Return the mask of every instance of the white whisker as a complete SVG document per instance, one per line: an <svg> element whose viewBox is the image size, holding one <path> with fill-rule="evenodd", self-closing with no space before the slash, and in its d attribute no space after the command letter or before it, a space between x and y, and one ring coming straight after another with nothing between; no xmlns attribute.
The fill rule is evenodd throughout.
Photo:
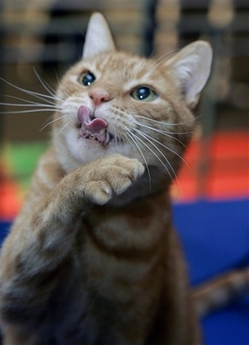
<svg viewBox="0 0 249 345"><path fill-rule="evenodd" d="M117 145L119 145L119 141L116 139L118 138L116 125L117 121L117 117L115 117L115 123L113 124L114 130L114 134L113 132L114 136L114 139Z"/></svg>
<svg viewBox="0 0 249 345"><path fill-rule="evenodd" d="M59 120L67 117L68 115L67 114L62 116L61 116L52 120L43 126L39 131L40 132L50 125Z"/></svg>
<svg viewBox="0 0 249 345"><path fill-rule="evenodd" d="M173 132L167 132L163 130L158 129L150 126L140 122L135 121L137 122L135 123L141 127L143 127L149 129L151 131L157 132L158 133L164 136L169 137L169 138L174 140L178 142L184 147L186 147L186 146L181 140L177 138L173 135ZM174 133L175 134L186 134L184 133L180 133L176 132L178 133Z"/></svg>
<svg viewBox="0 0 249 345"><path fill-rule="evenodd" d="M12 83L7 81L0 77L0 81L1 80L12 87L22 92L37 98L48 103L48 100L52 100L54 101L56 100L61 101L58 97L54 96L52 96L48 95L33 91L22 88L17 86Z"/></svg>
<svg viewBox="0 0 249 345"><path fill-rule="evenodd" d="M164 126L177 126L185 124L192 122L195 122L196 118L200 117L199 116L195 118L190 119L185 121L174 123L169 123L164 121L156 120L151 118L136 114L133 114L134 117L141 118L145 119L147 122L147 120L152 122L157 123ZM184 134L187 132L182 133Z"/></svg>
<svg viewBox="0 0 249 345"><path fill-rule="evenodd" d="M148 134L143 132L141 132L142 134L148 138L148 140L151 140L155 142L164 148L172 153L178 157L188 166L188 164L182 156L178 153L161 142ZM175 139L174 137L171 138ZM185 144L184 147L186 147ZM136 130L138 131L137 128Z"/></svg>
<svg viewBox="0 0 249 345"><path fill-rule="evenodd" d="M43 103L37 103L37 102L32 100L28 100L24 98L18 97L11 95L5 95L5 98L8 98L24 102L22 103L18 103L21 104L25 105L27 104L40 105L53 106L54 104L54 102L50 102L50 100L48 103L47 99L45 104ZM12 103L8 103L6 102L2 104L5 105L11 105L15 106L17 104Z"/></svg>
<svg viewBox="0 0 249 345"><path fill-rule="evenodd" d="M143 145L147 147L150 151L159 161L167 171L172 181L176 175L176 174L172 166L167 158L159 148L150 140L144 135L144 133L138 130L136 130L138 134L142 137L154 147L163 158L170 168L173 173L173 177L172 175L166 164L163 161L153 149L142 140L139 136L135 135L137 139L141 141ZM134 136L134 133L133 134Z"/></svg>
<svg viewBox="0 0 249 345"><path fill-rule="evenodd" d="M187 121L177 123L173 123L171 124L167 122L153 119L145 116L134 114L131 115L136 119L137 118L145 119L146 121L150 121L152 122L160 125L160 127L178 126L190 122L194 122L195 120L194 118ZM158 129L151 127L147 124L148 128L158 132L162 134L164 134L170 137L171 138L173 138L178 141L183 145L184 145L179 139L174 137L175 136L171 136L171 134L181 134L183 135L192 134L193 131L188 131L190 132L185 131L181 133L182 132L179 132L175 133L175 132ZM126 113L120 109L116 108L114 108L115 110L121 114L126 115ZM138 125L146 127L146 124L139 122L135 120Z"/></svg>
<svg viewBox="0 0 249 345"><path fill-rule="evenodd" d="M142 157L148 173L149 185L151 190L151 176L149 166L144 154L141 149L139 145L135 139L135 138L132 134L130 130L125 126L127 133L125 133L125 135L127 139L131 144L132 145L134 144L136 149L137 149L139 153ZM132 143L130 142L131 139ZM130 140L129 139L130 137Z"/></svg>
<svg viewBox="0 0 249 345"><path fill-rule="evenodd" d="M61 128L60 129L58 132L57 131L55 135L56 137L62 133L70 123L72 121L69 121Z"/></svg>
<svg viewBox="0 0 249 345"><path fill-rule="evenodd" d="M23 110L9 111L4 111L3 114L15 114L36 113L46 112L50 112L50 113L55 111L55 109L31 109L27 110Z"/></svg>
<svg viewBox="0 0 249 345"><path fill-rule="evenodd" d="M15 103L5 102L0 104L5 106L22 107L37 107L35 108L41 107L48 108L56 110L61 107L57 107L56 105L43 103L38 103L27 100L26 99L25 103ZM24 101L23 99L16 97L7 96L14 99Z"/></svg>
<svg viewBox="0 0 249 345"><path fill-rule="evenodd" d="M35 68L34 71L34 72L37 78L46 91L54 98L56 94L55 90L40 76L36 70Z"/></svg>

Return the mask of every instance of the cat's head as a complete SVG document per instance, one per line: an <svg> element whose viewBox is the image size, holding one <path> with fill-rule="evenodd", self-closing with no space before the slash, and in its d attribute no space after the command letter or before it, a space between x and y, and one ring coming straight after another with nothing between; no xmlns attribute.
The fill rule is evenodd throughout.
<svg viewBox="0 0 249 345"><path fill-rule="evenodd" d="M69 171L89 161L115 153L119 153L126 156L139 159L146 167L155 166L173 178L176 170L181 160L181 155L194 127L194 117L191 110L197 103L201 92L206 83L210 73L212 54L209 44L202 41L198 41L189 45L171 57L157 60L143 58L117 51L107 23L101 14L95 13L91 18L88 28L82 59L65 74L59 86L57 94L58 106L57 119L54 123L53 139L58 156L65 169Z"/></svg>

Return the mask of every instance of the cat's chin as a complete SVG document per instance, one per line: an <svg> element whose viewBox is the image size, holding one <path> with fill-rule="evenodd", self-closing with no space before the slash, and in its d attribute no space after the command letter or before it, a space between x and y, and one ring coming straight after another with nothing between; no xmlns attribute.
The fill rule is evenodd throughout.
<svg viewBox="0 0 249 345"><path fill-rule="evenodd" d="M65 171L65 172L69 173L73 170L85 164L89 163L94 160L104 158L113 154L118 153L127 157L138 158L140 157L134 157L134 152L132 152L130 145L122 140L117 141L117 137L111 136L107 142L100 142L93 136L88 138L81 136L74 131L67 132L65 136L57 137L57 140L53 143L58 161L59 161Z"/></svg>

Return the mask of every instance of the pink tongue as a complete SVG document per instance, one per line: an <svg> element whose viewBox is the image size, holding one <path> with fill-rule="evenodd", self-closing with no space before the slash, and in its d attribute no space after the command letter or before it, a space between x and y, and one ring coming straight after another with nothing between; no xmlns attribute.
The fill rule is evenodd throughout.
<svg viewBox="0 0 249 345"><path fill-rule="evenodd" d="M108 124L104 119L100 118L96 118L92 120L90 118L90 111L88 107L84 106L80 106L78 110L78 118L85 128L86 129L93 133L96 133L103 129L107 128L108 126Z"/></svg>

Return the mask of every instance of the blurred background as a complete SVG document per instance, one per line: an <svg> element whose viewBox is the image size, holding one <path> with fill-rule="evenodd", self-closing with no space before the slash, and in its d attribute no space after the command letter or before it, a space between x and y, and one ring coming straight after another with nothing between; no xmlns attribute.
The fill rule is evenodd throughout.
<svg viewBox="0 0 249 345"><path fill-rule="evenodd" d="M44 103L53 91L64 71L81 57L88 20L93 11L101 11L110 23L118 48L145 56L159 57L178 49L199 38L209 41L214 51L213 72L197 110L199 126L185 157L186 162L181 169L178 180L172 187L173 209L176 226L181 237L189 266L191 283L196 284L228 269L249 266L249 209L248 204L249 184L249 0L58 0L1 0L0 5L0 193L0 239L6 236L11 223L21 206L38 158L47 148L50 138L48 123L51 119L52 113L40 110L41 106L37 106L34 112L30 102ZM249 303L242 299L233 306L203 319L205 345L249 345ZM19 108L12 104L20 104Z"/></svg>
<svg viewBox="0 0 249 345"><path fill-rule="evenodd" d="M32 113L30 107L16 107L11 104L32 102L43 103L44 99L22 91L24 89L48 95L56 86L64 71L81 57L88 20L93 11L101 11L106 17L110 24L119 48L146 56L153 55L157 57L176 50L199 38L210 42L214 50L214 60L212 76L206 88L197 112L199 117L200 127L186 155L187 165L183 166L179 178L179 182L172 187L172 195L176 201L182 201L207 198L235 198L248 196L249 132L249 0L128 0L124 1L92 0L28 0L16 1L2 0L0 4L0 103L11 103L7 106L1 105L0 124L1 146L0 187L0 218L12 219L20 207L38 157L48 147L50 126L44 127L51 118L52 113L39 111L39 107Z"/></svg>

